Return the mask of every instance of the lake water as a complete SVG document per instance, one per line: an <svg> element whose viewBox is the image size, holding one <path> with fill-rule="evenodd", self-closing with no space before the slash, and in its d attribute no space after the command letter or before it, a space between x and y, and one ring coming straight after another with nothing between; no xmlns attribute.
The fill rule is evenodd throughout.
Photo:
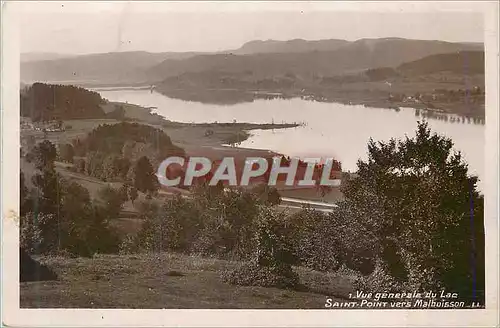
<svg viewBox="0 0 500 328"><path fill-rule="evenodd" d="M286 123L305 122L304 126L289 129L271 130L252 130L252 137L241 143L239 147L267 149L297 157L333 157L341 162L343 170L355 171L357 159L367 159L367 143L370 137L376 140L388 140L393 137L402 139L405 135L414 136L418 121L423 119L411 108L403 108L398 112L392 109L369 108L357 105L346 105L334 103L323 103L299 99L257 100L251 103L244 103L233 105L212 105L173 99L148 90L98 90L103 97L111 101L127 102L147 107L157 107L153 111L172 121L201 123L214 122ZM450 114L447 121L427 118L432 131L448 136L454 141L456 150L460 150L469 167L470 172L484 179L484 125L472 123ZM481 188L482 181L478 184Z"/></svg>

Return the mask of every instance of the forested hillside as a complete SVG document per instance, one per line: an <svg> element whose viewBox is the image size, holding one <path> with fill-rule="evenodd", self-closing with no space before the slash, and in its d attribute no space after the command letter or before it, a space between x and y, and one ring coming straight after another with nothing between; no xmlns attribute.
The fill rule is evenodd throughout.
<svg viewBox="0 0 500 328"><path fill-rule="evenodd" d="M92 118L101 118L106 115L100 106L106 102L97 92L90 91L79 87L38 83L34 83L33 85L24 87L21 91L20 96L20 110L21 116L31 118L32 121L43 121Z"/></svg>
<svg viewBox="0 0 500 328"><path fill-rule="evenodd" d="M407 76L414 75L420 75L438 72L450 72L463 75L484 74L485 70L485 64L484 51L463 51L455 53L441 54L428 56L418 60L402 64L397 68Z"/></svg>
<svg viewBox="0 0 500 328"><path fill-rule="evenodd" d="M161 130L148 125L133 123L123 122L116 124L105 124L98 127L89 133L86 138L73 140L73 147L77 156L89 156L89 154L102 154L104 157L117 155L132 161L146 155L156 165L168 156L180 156L184 155L184 150L174 145L169 136Z"/></svg>

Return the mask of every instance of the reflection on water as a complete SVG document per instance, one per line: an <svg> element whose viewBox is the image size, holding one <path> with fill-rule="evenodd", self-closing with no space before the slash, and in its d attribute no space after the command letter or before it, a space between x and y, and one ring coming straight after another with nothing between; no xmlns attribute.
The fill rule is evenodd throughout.
<svg viewBox="0 0 500 328"><path fill-rule="evenodd" d="M408 108L392 109L368 108L361 105L348 105L333 103L315 102L297 98L291 99L257 100L253 102L233 105L211 105L168 98L158 93L147 90L118 90L114 91L101 91L102 96L112 101L125 101L147 107L156 107L154 111L172 121L189 122L215 122L287 123L304 122L304 126L289 129L275 130L252 130L252 137L241 143L240 147L267 149L293 156L303 157L334 157L341 161L343 170L355 171L358 158L366 159L367 143L370 138L377 140L388 140L393 137L401 138L406 135L414 136L418 120L427 120L432 130L452 138L456 149L461 151L465 160L469 163L470 171L484 179L484 120Z"/></svg>
<svg viewBox="0 0 500 328"><path fill-rule="evenodd" d="M477 124L484 125L485 123L485 119L480 117L461 116L461 115L450 114L433 110L429 110L415 109L415 117L421 117L427 119L431 119L443 121L451 123L473 124Z"/></svg>

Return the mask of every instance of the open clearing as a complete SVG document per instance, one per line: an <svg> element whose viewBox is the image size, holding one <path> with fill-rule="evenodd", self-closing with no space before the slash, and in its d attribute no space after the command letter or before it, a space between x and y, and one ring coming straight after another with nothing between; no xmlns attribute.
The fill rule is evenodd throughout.
<svg viewBox="0 0 500 328"><path fill-rule="evenodd" d="M273 288L234 286L221 281L219 271L236 266L237 262L166 253L156 254L116 255L100 255L93 258L77 258L47 257L36 258L41 262L46 264L58 274L59 281L24 282L20 284L21 308L206 308L271 308L291 309L300 308L323 309L327 298L332 298L340 301L353 291L351 278L335 274L326 274L300 268L296 269L300 276L304 291L296 291Z"/></svg>

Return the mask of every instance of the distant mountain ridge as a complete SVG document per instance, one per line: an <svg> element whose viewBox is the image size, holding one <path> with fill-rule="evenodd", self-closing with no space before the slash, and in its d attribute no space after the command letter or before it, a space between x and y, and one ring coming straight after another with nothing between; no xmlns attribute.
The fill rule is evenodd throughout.
<svg viewBox="0 0 500 328"><path fill-rule="evenodd" d="M256 40L248 42L238 49L231 52L234 54L245 54L268 53L293 53L300 52L323 51L334 51L350 43L349 41L339 39L315 40L310 41L301 39L295 39L286 41L268 40L264 41Z"/></svg>
<svg viewBox="0 0 500 328"><path fill-rule="evenodd" d="M53 60L72 57L74 57L77 55L69 54L64 54L48 52L30 52L26 53L21 53L20 56L20 61L23 62L37 61L48 60Z"/></svg>
<svg viewBox="0 0 500 328"><path fill-rule="evenodd" d="M353 49L365 47L368 49L383 46L400 44L411 45L437 44L446 45L459 44L467 50L483 50L485 46L481 43L456 43L434 40L420 40L391 37L389 38L365 38L354 41L350 41L339 39L308 40L300 39L287 40L283 41L275 40L255 40L247 42L242 47L230 52L234 54L280 53L291 53L321 51L334 51L345 47L349 47Z"/></svg>
<svg viewBox="0 0 500 328"><path fill-rule="evenodd" d="M337 50L304 52L297 51L285 53L268 52L243 55L227 54L213 54L190 57L180 61L176 60L167 60L149 69L148 75L152 81L158 81L186 73L194 73L207 71L224 72L231 74L240 73L252 74L256 79L289 74L309 78L313 76L325 76L356 72L371 68L384 67L396 67L406 62L414 61L432 55L480 49L483 45L454 43L439 41L428 41L387 38L385 39L363 39L341 46Z"/></svg>
<svg viewBox="0 0 500 328"><path fill-rule="evenodd" d="M156 84L168 78L186 73L192 73L208 71L218 71L251 74L263 78L280 74L291 74L301 76L324 75L333 75L379 67L393 67L432 55L464 51L483 50L483 43L455 43L440 41L415 40L396 38L382 38L380 39L363 39L352 41L334 39L309 41L300 39L284 41L269 40L248 42L238 49L216 53L187 52L181 53L152 53L143 51L96 54L49 60L22 62L21 67L21 81L26 82L43 81L83 85L100 84Z"/></svg>
<svg viewBox="0 0 500 328"><path fill-rule="evenodd" d="M23 62L21 64L21 80L27 83L39 81L52 82L64 82L68 83L75 82L75 84L88 82L111 83L122 83L126 84L135 83L143 83L148 79L145 74L145 70L150 67L158 64L167 59L183 59L199 54L194 52L178 53L169 52L161 53L152 53L144 51L134 51L132 52L117 52L81 55L65 58L46 60Z"/></svg>

